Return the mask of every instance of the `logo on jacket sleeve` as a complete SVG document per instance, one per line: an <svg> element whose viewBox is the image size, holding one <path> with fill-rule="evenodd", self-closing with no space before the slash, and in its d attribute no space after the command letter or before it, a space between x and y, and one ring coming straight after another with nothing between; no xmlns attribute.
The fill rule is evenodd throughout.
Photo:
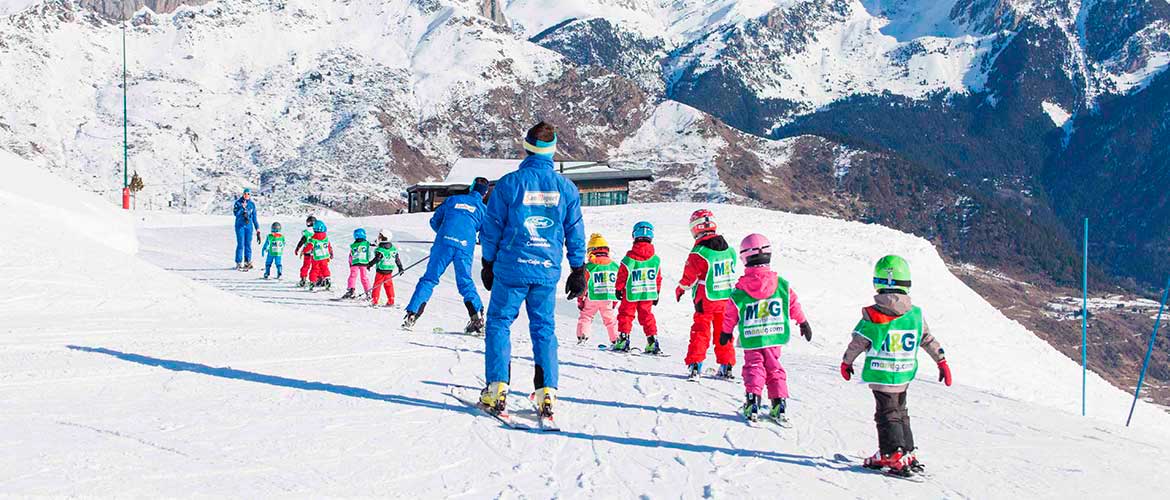
<svg viewBox="0 0 1170 500"><path fill-rule="evenodd" d="M557 191L525 191L523 199L523 204L527 206L533 206L554 207L560 204L561 193Z"/></svg>

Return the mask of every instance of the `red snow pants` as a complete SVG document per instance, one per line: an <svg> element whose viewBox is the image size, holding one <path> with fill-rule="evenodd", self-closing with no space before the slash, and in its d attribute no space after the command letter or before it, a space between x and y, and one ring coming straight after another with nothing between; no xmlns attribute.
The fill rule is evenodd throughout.
<svg viewBox="0 0 1170 500"><path fill-rule="evenodd" d="M321 279L331 277L331 273L329 267L330 259L320 260L321 261L313 260L310 272L310 281L315 282Z"/></svg>
<svg viewBox="0 0 1170 500"><path fill-rule="evenodd" d="M724 300L712 301L703 299L695 303L696 311L693 316L693 322L690 332L690 339L687 353L684 364L702 363L706 358L708 350L713 344L717 363L721 365L735 365L736 361L734 342L721 346L718 341L723 325L725 307L728 301Z"/></svg>
<svg viewBox="0 0 1170 500"><path fill-rule="evenodd" d="M623 300L619 305L618 314L618 332L627 334L631 333L633 322L636 316L646 336L652 336L657 335L657 330L656 321L652 311L653 301L644 301L632 302Z"/></svg>
<svg viewBox="0 0 1170 500"><path fill-rule="evenodd" d="M395 296L392 272L380 273L376 274L372 290L372 304L378 305L383 287L387 298L387 307L395 304Z"/></svg>
<svg viewBox="0 0 1170 500"><path fill-rule="evenodd" d="M304 279L309 277L313 262L312 258L310 254L303 254L303 263L300 269L300 278Z"/></svg>

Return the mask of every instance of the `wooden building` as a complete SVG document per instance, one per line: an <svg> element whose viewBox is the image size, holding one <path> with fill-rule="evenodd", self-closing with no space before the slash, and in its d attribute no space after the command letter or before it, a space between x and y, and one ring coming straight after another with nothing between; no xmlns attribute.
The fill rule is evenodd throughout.
<svg viewBox="0 0 1170 500"><path fill-rule="evenodd" d="M516 170L522 161L518 159L482 159L460 158L442 182L422 182L409 187L407 191L409 213L430 212L439 206L447 197L468 192L476 177L486 177L492 186L505 175ZM596 206L619 205L628 203L630 181L653 181L652 171L644 169L617 169L604 162L568 161L555 163L555 168L576 185L581 195L582 206Z"/></svg>

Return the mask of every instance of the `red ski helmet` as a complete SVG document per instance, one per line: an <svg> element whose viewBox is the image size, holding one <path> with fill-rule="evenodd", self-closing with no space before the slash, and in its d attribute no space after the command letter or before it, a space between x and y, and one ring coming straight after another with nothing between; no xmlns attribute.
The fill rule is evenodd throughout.
<svg viewBox="0 0 1170 500"><path fill-rule="evenodd" d="M692 213L690 217L690 228L693 238L698 239L702 234L713 233L717 231L717 225L714 220L712 211L705 209L699 209Z"/></svg>

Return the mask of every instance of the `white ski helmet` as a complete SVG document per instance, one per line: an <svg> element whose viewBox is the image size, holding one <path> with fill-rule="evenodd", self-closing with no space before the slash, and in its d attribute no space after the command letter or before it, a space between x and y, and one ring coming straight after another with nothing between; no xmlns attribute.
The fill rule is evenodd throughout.
<svg viewBox="0 0 1170 500"><path fill-rule="evenodd" d="M381 229L379 233L379 238L388 241L392 241L393 237L393 232L388 229Z"/></svg>

